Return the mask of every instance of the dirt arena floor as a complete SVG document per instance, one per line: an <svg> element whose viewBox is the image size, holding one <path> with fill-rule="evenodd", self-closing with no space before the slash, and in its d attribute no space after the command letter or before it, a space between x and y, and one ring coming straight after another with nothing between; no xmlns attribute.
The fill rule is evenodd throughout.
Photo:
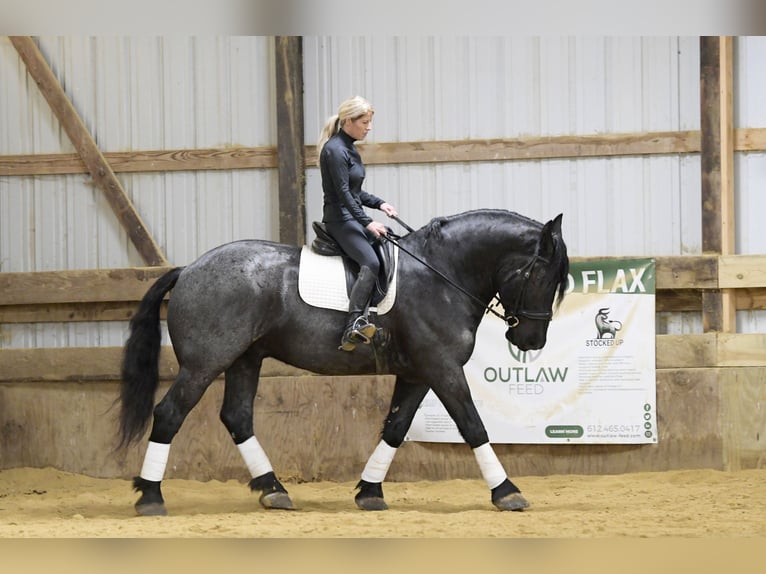
<svg viewBox="0 0 766 574"><path fill-rule="evenodd" d="M382 512L362 512L353 505L354 483L289 483L285 484L297 508L293 511L264 510L245 484L235 481L200 482L176 479L165 480L163 490L169 515L165 517L137 517L132 506L137 498L128 480L99 479L48 469L23 468L0 471L0 538L374 538L401 539L448 538L561 539L681 537L766 538L766 469L731 472L696 470L600 476L513 477L532 506L524 512L499 512L491 504L486 486L481 480L448 480L436 482L385 483L384 491L390 510Z"/></svg>

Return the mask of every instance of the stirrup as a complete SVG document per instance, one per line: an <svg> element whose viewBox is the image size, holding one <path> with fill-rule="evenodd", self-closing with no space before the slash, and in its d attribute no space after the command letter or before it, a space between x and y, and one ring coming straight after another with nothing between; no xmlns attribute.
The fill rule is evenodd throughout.
<svg viewBox="0 0 766 574"><path fill-rule="evenodd" d="M354 342L359 342L365 344L369 344L377 329L377 328L374 324L369 322L366 317L360 316L355 321L352 328L351 335L352 340L359 339Z"/></svg>
<svg viewBox="0 0 766 574"><path fill-rule="evenodd" d="M378 328L373 324L368 322L364 316L359 316L354 322L348 330L344 332L339 350L348 351L353 351L357 344L370 344L372 338Z"/></svg>
<svg viewBox="0 0 766 574"><path fill-rule="evenodd" d="M343 337L341 343L337 350L341 350L349 352L354 350L356 346L356 344L349 338Z"/></svg>
<svg viewBox="0 0 766 574"><path fill-rule="evenodd" d="M353 351L357 344L370 344L370 339L366 337L359 331L349 330L342 336L341 344L338 348L339 350L348 351Z"/></svg>

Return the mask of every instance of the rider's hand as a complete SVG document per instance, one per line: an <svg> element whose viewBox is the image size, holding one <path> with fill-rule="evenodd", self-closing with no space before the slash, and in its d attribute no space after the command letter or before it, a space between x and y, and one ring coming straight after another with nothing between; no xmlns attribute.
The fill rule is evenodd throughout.
<svg viewBox="0 0 766 574"><path fill-rule="evenodd" d="M372 221L365 227L370 231L377 237L381 235L387 235L387 229L385 225L376 221Z"/></svg>
<svg viewBox="0 0 766 574"><path fill-rule="evenodd" d="M384 212L384 213L390 217L393 217L398 216L397 210L391 205L385 202L380 205L379 209Z"/></svg>

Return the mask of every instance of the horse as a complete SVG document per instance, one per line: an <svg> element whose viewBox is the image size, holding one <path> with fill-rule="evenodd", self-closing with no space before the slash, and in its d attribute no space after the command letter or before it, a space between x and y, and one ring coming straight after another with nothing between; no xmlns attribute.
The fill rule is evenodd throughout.
<svg viewBox="0 0 766 574"><path fill-rule="evenodd" d="M506 475L473 402L463 368L473 352L477 330L483 315L501 305L507 326L506 339L524 352L545 346L548 325L567 288L569 261L561 230L562 213L545 224L504 209L481 209L432 219L428 224L403 236L390 236L403 253L398 257L396 300L390 311L375 318L378 331L369 345L358 345L351 353L338 348L346 312L307 305L300 297L298 287L301 248L265 240L238 240L213 248L188 265L168 270L147 290L130 322L128 337L123 350L119 404L119 446L125 448L142 437L153 420L140 475L133 478L133 489L140 495L134 507L138 515L167 515L161 487L172 439L213 380L224 372L225 382L220 418L239 450L252 478L248 484L264 508L289 510L295 507L254 433L254 404L262 361L268 357L322 375L388 374L396 376L389 411L383 422L380 440L362 471L354 499L361 510L387 510L381 485L424 396L432 388L472 451L491 494L491 503L499 510L521 511L530 505L519 489ZM180 369L165 396L155 406L161 338L160 309L164 296L171 291L166 312L167 328Z"/></svg>

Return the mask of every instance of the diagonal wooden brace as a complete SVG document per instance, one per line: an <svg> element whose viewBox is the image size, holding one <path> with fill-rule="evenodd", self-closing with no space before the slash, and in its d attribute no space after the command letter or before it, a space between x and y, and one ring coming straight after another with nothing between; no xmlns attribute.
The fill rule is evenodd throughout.
<svg viewBox="0 0 766 574"><path fill-rule="evenodd" d="M148 266L166 266L168 263L159 247L153 239L96 143L31 37L23 36L11 36L10 40L24 62L30 75L34 80L75 147L96 185L100 187L123 228Z"/></svg>

